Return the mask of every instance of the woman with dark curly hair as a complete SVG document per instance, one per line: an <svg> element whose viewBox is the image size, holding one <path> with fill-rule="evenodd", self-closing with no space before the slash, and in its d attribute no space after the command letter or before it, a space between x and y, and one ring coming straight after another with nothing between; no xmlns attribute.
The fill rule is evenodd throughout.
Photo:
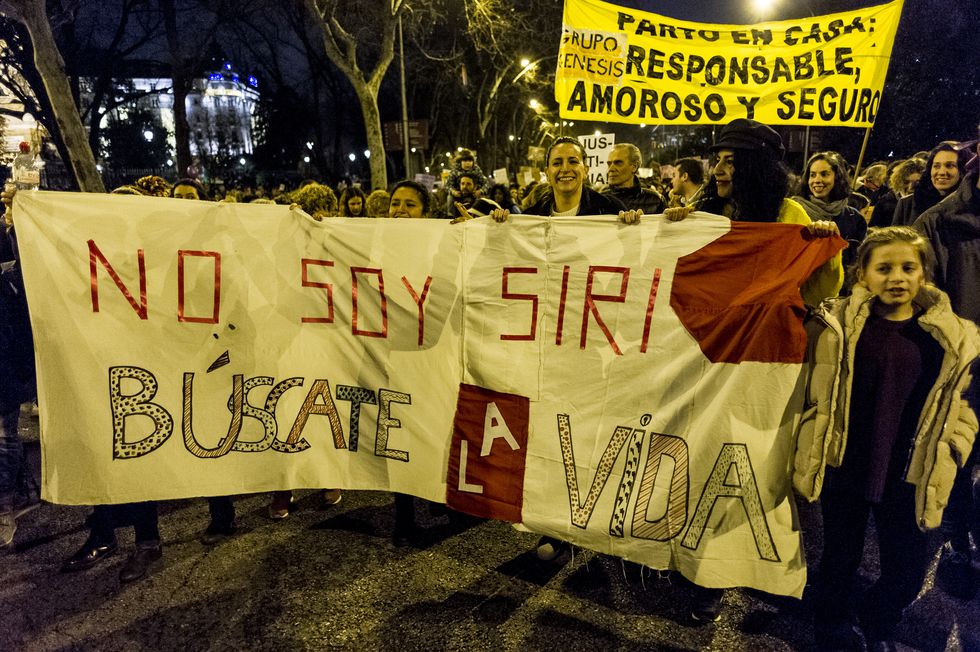
<svg viewBox="0 0 980 652"><path fill-rule="evenodd" d="M817 153L810 157L805 166L799 195L792 198L801 205L812 221L825 220L833 221L837 225L841 235L848 243L848 249L842 252L842 261L845 269L849 269L855 259L857 246L863 241L867 233L867 224L860 212L848 204L850 185L846 163L840 153L828 151Z"/></svg>
<svg viewBox="0 0 980 652"><path fill-rule="evenodd" d="M354 186L349 186L343 192L340 199L340 215L346 217L368 217L366 204L367 198L364 192L361 188Z"/></svg>
<svg viewBox="0 0 980 652"><path fill-rule="evenodd" d="M911 195L899 200L895 209L892 225L910 226L925 211L933 206L955 190L965 174L966 164L970 156L969 150L965 148L958 150L953 142L947 141L940 144L930 151L922 178Z"/></svg>
<svg viewBox="0 0 980 652"><path fill-rule="evenodd" d="M694 210L709 211L738 221L787 223L807 226L814 235L822 237L837 233L837 225L830 220L813 221L798 203L786 197L790 176L782 161L785 150L780 135L770 127L753 120L741 118L732 121L720 131L717 142L710 148L713 156L712 178L706 189L704 201L698 204L666 209L664 214L669 221L683 220ZM816 306L824 299L836 295L840 289L843 281L841 258L838 254L822 266L801 287L802 298L807 305Z"/></svg>

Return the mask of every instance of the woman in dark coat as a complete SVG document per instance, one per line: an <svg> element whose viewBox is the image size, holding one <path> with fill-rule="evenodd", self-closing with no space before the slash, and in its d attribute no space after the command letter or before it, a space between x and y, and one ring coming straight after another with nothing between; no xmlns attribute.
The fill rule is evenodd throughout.
<svg viewBox="0 0 980 652"><path fill-rule="evenodd" d="M895 209L892 225L910 226L925 211L956 190L965 173L966 164L971 154L967 148L957 150L953 143L944 142L930 151L922 177L912 194L899 200Z"/></svg>

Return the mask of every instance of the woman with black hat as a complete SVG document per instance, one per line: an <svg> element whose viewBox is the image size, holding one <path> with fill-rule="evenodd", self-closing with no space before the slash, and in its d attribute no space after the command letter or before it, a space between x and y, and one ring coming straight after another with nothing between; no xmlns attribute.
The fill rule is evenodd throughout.
<svg viewBox="0 0 980 652"><path fill-rule="evenodd" d="M706 198L715 206L725 206L725 215L734 220L753 222L774 222L805 225L817 238L840 234L833 221L812 221L800 204L786 197L790 178L782 160L785 151L779 134L769 127L754 120L740 118L732 121L721 130L718 140L709 150L713 153L712 182L713 196ZM841 257L838 253L814 273L801 287L801 294L806 305L818 305L823 299L837 295L842 285L844 276ZM681 221L700 205L666 209L665 214L670 221Z"/></svg>
<svg viewBox="0 0 980 652"><path fill-rule="evenodd" d="M709 202L713 210L734 220L753 222L775 222L806 225L817 238L840 234L833 221L812 221L800 205L786 197L789 181L788 173L782 162L784 148L779 134L769 127L753 120L736 118L721 130L718 140L710 149L713 154L712 181L706 191L705 203L666 209L665 216L672 221L680 221ZM817 306L823 299L836 295L841 287L844 276L839 252L814 273L800 288L804 303ZM691 617L699 623L719 621L724 589L708 588L695 585Z"/></svg>

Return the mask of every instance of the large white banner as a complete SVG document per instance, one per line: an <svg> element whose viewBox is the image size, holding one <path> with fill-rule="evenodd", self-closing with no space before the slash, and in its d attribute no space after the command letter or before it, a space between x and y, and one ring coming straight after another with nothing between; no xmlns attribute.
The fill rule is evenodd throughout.
<svg viewBox="0 0 980 652"><path fill-rule="evenodd" d="M799 597L806 579L790 484L798 379L805 342L798 284L841 246L839 239L810 241L799 226L744 224L701 214L675 224L653 216L628 227L611 216L563 219L519 216L502 225L483 219L455 225L433 220L313 219L286 208L119 196L38 192L17 195L17 228L36 342L41 412L44 498L62 504L125 502L330 486L406 492L659 568L675 568L703 586L747 586Z"/></svg>

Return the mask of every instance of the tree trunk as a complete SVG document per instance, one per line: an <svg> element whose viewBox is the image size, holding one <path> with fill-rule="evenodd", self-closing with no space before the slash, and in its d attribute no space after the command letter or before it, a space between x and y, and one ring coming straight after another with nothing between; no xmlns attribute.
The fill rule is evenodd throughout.
<svg viewBox="0 0 980 652"><path fill-rule="evenodd" d="M373 68L367 76L361 68L356 55L357 42L354 36L343 28L334 15L337 5L336 0L302 0L310 13L319 19L323 34L324 45L327 56L347 78L353 87L358 98L364 121L367 144L370 152L371 188L387 188L388 182L386 157L382 135L378 97L382 80L393 59L394 53L395 28L400 14L404 8L404 0L386 0L386 8L381 10L379 30L375 29L373 36L379 42L380 52Z"/></svg>
<svg viewBox="0 0 980 652"><path fill-rule="evenodd" d="M53 111L55 121L69 155L66 164L70 165L80 189L86 192L105 192L104 184L96 168L95 160L77 108L72 99L72 92L65 73L64 63L56 44L46 12L45 0L22 0L4 3L0 8L10 10L11 15L24 24L30 34L35 56L35 64L40 74Z"/></svg>
<svg viewBox="0 0 980 652"><path fill-rule="evenodd" d="M163 12L168 46L171 56L172 73L175 146L176 163L179 177L189 176L188 170L192 164L190 148L190 133L186 110L186 100L190 86L185 61L181 55L180 44L177 32L176 11L174 0L160 0L160 7Z"/></svg>
<svg viewBox="0 0 980 652"><path fill-rule="evenodd" d="M365 127L367 146L371 153L370 159L371 189L387 189L388 183L387 175L386 154L384 147L380 115L377 99L378 91L367 86L354 85L357 93Z"/></svg>

